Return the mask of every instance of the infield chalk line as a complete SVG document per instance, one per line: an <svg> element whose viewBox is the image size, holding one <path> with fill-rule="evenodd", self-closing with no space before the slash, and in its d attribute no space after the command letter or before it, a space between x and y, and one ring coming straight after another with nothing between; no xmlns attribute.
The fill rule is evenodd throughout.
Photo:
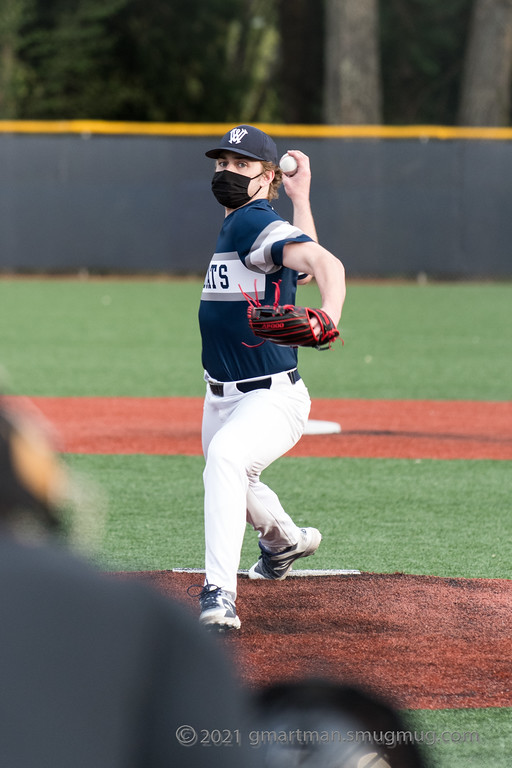
<svg viewBox="0 0 512 768"><path fill-rule="evenodd" d="M306 569L302 570L293 570L288 574L287 578L294 577L306 577L329 576L345 576L360 575L362 571L350 569L330 569L326 570L316 569ZM175 568L171 572L178 573L190 573L205 574L205 569L188 568ZM242 569L237 572L239 576L243 577L248 575L248 570Z"/></svg>

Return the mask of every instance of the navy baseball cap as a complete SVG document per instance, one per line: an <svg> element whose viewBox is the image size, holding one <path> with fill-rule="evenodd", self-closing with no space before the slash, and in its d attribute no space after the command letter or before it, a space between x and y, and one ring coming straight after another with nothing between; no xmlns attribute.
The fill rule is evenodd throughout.
<svg viewBox="0 0 512 768"><path fill-rule="evenodd" d="M225 149L247 157L262 161L269 161L276 165L278 164L277 149L275 142L265 133L259 129L249 125L240 125L227 132L222 138L219 145L205 153L207 157L217 158Z"/></svg>

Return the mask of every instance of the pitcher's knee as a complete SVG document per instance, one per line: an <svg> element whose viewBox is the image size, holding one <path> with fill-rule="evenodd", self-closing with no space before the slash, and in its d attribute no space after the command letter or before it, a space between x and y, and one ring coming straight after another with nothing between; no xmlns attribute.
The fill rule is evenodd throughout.
<svg viewBox="0 0 512 768"><path fill-rule="evenodd" d="M236 446L234 446L225 440L216 440L215 437L209 445L205 469L203 473L205 477L212 472L216 473L219 472L228 473L232 472L239 473L246 473L246 463L244 453Z"/></svg>

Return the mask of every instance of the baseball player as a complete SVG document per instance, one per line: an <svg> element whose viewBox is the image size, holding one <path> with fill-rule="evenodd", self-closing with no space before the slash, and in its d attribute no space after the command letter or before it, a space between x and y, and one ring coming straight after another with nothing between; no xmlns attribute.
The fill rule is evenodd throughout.
<svg viewBox="0 0 512 768"><path fill-rule="evenodd" d="M284 510L276 494L259 479L262 471L296 444L303 433L310 410L310 397L297 369L297 349L259 340L249 328L247 317L247 296L266 304L273 304L278 283L281 303L294 304L298 280L316 279L322 299L322 308L338 325L345 296L344 267L335 256L318 244L309 201L310 169L308 156L297 150L289 150L299 165L294 176L283 176L278 164L277 147L270 136L253 126L240 125L227 132L205 156L216 159L211 191L225 210L225 217L207 273L201 298L199 315L206 386L202 431L203 449L206 462L204 472L205 556L206 583L199 596L202 624L218 630L240 628L240 620L236 613L237 573L247 520L259 534L260 557L248 572L251 579L283 580L296 559L314 554L322 538L315 528L299 528ZM293 206L293 224L282 219L270 205L282 181Z"/></svg>

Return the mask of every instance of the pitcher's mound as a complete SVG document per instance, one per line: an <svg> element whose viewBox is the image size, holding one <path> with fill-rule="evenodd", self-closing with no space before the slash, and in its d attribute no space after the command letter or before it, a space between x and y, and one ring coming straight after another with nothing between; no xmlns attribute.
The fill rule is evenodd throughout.
<svg viewBox="0 0 512 768"><path fill-rule="evenodd" d="M357 574L288 579L282 582L253 582L240 577L237 610L242 622L241 630L220 636L242 681L250 686L266 685L271 682L316 676L354 683L363 683L401 708L458 708L512 707L512 580L447 578L394 574ZM190 584L202 584L202 575L158 571L131 575L148 581L167 594L184 602L198 615L198 603L185 593Z"/></svg>

